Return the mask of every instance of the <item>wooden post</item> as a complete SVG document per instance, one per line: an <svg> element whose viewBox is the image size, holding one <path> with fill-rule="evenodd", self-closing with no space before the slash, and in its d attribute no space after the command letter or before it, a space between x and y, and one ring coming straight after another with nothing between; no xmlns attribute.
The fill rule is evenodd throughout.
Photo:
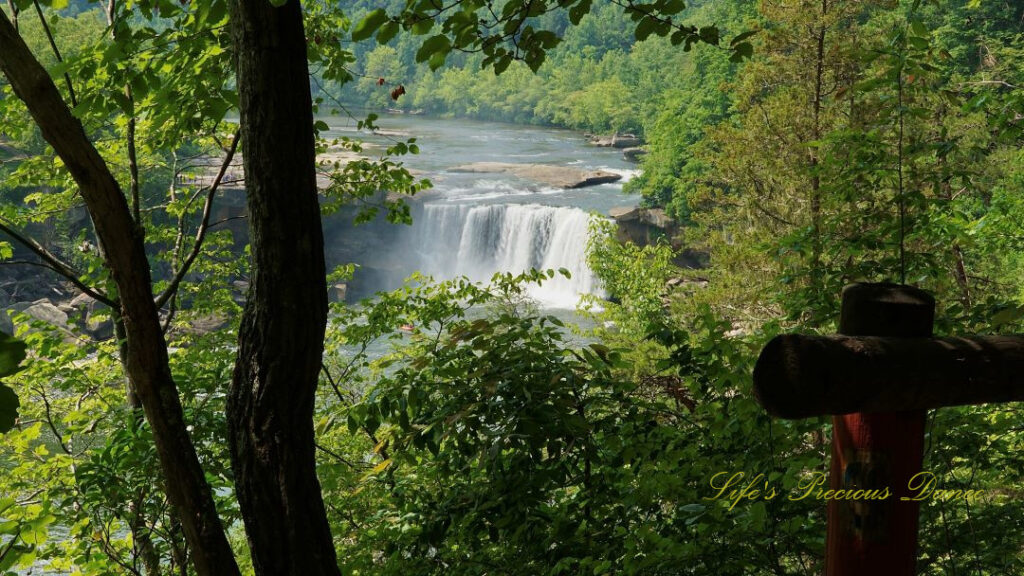
<svg viewBox="0 0 1024 576"><path fill-rule="evenodd" d="M909 496L908 481L915 474L921 472L926 411L859 413L834 416L830 489L889 489L893 496L884 500L829 500L826 551L826 576L912 576L915 572L919 507L917 502L899 500L903 496ZM934 315L934 299L922 290L890 284L855 284L843 289L840 334L851 336L931 337Z"/></svg>
<svg viewBox="0 0 1024 576"><path fill-rule="evenodd" d="M922 467L925 409L948 406L1024 401L1024 335L931 338L935 301L922 290L888 284L862 284L848 287L843 294L840 336L781 335L766 344L754 369L754 394L766 411L779 418L796 419L828 414L834 416L830 490L886 490L884 500L829 499L826 576L911 576L915 573L918 508L916 501L900 499L911 494L906 483Z"/></svg>

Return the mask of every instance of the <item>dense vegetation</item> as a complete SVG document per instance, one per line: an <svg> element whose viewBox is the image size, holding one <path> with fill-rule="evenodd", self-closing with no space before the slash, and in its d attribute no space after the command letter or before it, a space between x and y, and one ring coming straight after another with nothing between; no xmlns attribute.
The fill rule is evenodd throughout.
<svg viewBox="0 0 1024 576"><path fill-rule="evenodd" d="M653 37L646 42L635 42L634 26L615 4L599 4L575 26L562 14L548 14L541 21L563 38L535 74L526 63L516 62L496 78L492 70L481 68L483 54L455 54L443 68L433 70L416 62L419 45L415 36L399 36L386 44L357 46L353 68L358 80L340 87L324 84L324 92L342 101L383 108L523 123L555 124L595 132L640 132L683 93L716 92L719 108L726 105L725 97L714 84L731 77L730 54L721 50L681 50L667 38ZM696 3L687 6L687 21L702 26L717 24L724 34L741 32L753 9L748 3ZM406 88L407 96L394 100L390 98L390 87L401 84ZM365 11L387 3L366 5ZM388 90L377 84L382 77Z"/></svg>
<svg viewBox="0 0 1024 576"><path fill-rule="evenodd" d="M710 254L707 269L679 270L669 244L621 245L597 222L589 260L612 298L582 312L597 321L581 346L567 327L525 302L522 289L559 271L496 277L492 285L416 283L361 306L332 303L315 411L317 470L342 574L810 574L822 571L824 504L818 500L709 501L714 473L763 473L786 493L828 464L827 420L782 421L770 419L750 396L752 363L764 341L783 331L834 332L839 289L849 281L901 281L932 291L939 302L938 333L1020 332L1024 315L1024 76L1024 5L1008 0L909 2L733 1L690 5L682 15L697 25L692 34L611 4L529 15L536 51L510 55L498 44L471 45L454 24L429 37L415 16L403 22L380 19L378 8L398 15L407 3L357 3L342 14L333 3L306 2L306 36L320 111L352 104L643 134L649 148L631 188L678 219L685 244ZM90 290L94 298L74 310L98 327L110 320L110 333L53 326L16 312L17 344L0 340L0 439L0 574L36 566L71 574L191 574L193 556L148 423L125 383L125 341L112 278L70 175L6 84L0 94L0 221L7 264L43 263L39 292ZM247 259L222 220L210 222L204 202L219 192L209 173L237 148L237 128L227 113L237 106L225 7L220 2L114 4L111 18L88 1L45 8L39 20L31 3L17 2L19 32L50 72L129 195L138 227L145 231L173 374L191 439L243 572L251 571L227 439L226 399L239 337L239 281L249 280ZM1011 406L933 410L929 417L926 464L946 485L986 491L976 503L929 501L922 507L920 574L1024 574L1021 421ZM332 175L325 211L366 204L378 189L411 193L424 187L398 164L417 144L399 141L382 160L351 162ZM391 201L368 207L402 221L409 213ZM668 19L683 7L659 1ZM435 15L448 24L461 12Z"/></svg>

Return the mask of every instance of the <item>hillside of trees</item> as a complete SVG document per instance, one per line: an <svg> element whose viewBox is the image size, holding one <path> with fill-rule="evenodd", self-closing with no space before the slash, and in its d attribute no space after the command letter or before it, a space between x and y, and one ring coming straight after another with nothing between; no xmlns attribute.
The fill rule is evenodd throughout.
<svg viewBox="0 0 1024 576"><path fill-rule="evenodd" d="M10 335L0 335L0 573L157 576L306 575L806 575L824 571L826 507L820 498L715 497L715 475L741 472L792 495L829 470L831 418L771 418L754 399L751 371L764 344L781 333L835 334L842 287L854 282L890 282L922 288L936 297L936 335L1021 334L1024 328L1024 6L1013 0L732 0L721 2L553 0L361 2L274 0L9 1L0 10L0 243L5 307L20 299L67 299L48 321L24 307L10 310ZM414 278L403 288L361 303L327 302L328 287L352 277L353 266L325 269L322 216L409 222L407 199L431 186L402 163L425 143L399 135L379 156L352 140L327 142L319 115L350 112L366 131L385 110L640 135L647 149L626 189L674 218L671 241L623 244L606 218L593 218L587 260L605 290L582 303L577 327L528 301L525 290L565 272L549 269L496 275L490 284ZM927 575L1024 575L1024 428L1015 403L928 410L924 466L948 489L979 490L980 498L922 501L916 573ZM245 215L226 209L233 180L244 181ZM679 246L703 254L702 268L679 267ZM313 166L317 152L340 154L337 164Z"/></svg>
<svg viewBox="0 0 1024 576"><path fill-rule="evenodd" d="M339 88L327 85L323 90L342 101L381 108L521 123L553 124L597 133L640 132L681 93L700 92L700 87L727 81L736 67L729 65L729 54L721 50L684 51L673 46L667 38L652 37L649 41L636 42L632 21L615 4L599 4L574 27L563 13L545 15L540 22L563 39L548 55L544 65L534 74L526 63L516 62L499 76L481 66L484 55L471 53L454 54L442 69L433 70L415 61L419 45L415 36L400 36L383 45L361 44L354 49L356 81ZM696 3L687 7L687 22L700 26L717 25L725 34L742 32L755 11L752 3ZM378 86L378 78L385 78L385 86L404 85L408 96L392 101L389 91ZM386 2L351 12L355 22L367 10L388 6Z"/></svg>

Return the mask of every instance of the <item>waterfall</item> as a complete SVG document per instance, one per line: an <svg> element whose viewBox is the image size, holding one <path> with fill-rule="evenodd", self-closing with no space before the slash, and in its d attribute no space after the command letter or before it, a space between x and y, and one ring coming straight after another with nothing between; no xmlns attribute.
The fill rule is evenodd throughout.
<svg viewBox="0 0 1024 576"><path fill-rule="evenodd" d="M481 205L428 203L423 208L413 240L421 271L439 278L466 276L475 281L486 282L497 272L519 273L534 268L542 270L566 268L572 276L568 279L558 275L539 286L532 286L529 291L530 296L550 307L570 308L575 306L581 294L600 293L597 280L586 264L586 248L590 215L578 208L545 206L534 204L485 204Z"/></svg>

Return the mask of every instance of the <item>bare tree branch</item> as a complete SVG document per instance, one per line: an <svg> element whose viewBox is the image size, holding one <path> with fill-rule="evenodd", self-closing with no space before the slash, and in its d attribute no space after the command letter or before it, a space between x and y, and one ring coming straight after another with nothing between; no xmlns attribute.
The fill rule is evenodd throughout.
<svg viewBox="0 0 1024 576"><path fill-rule="evenodd" d="M112 308L117 308L119 304L103 293L94 288L87 285L79 279L80 274L70 266L35 240L23 235L0 220L0 232L4 233L33 252L45 262L48 267L69 281L77 288L94 299Z"/></svg>
<svg viewBox="0 0 1024 576"><path fill-rule="evenodd" d="M191 251L163 293L159 295L155 301L157 308L163 307L176 292L182 281L201 250L204 239L209 228L209 221L212 210L213 198L223 179L231 163L240 139L240 132L236 129L230 146L213 183L208 190L203 210L202 220L197 230L194 244Z"/></svg>
<svg viewBox="0 0 1024 576"><path fill-rule="evenodd" d="M48 24L39 4L38 0L33 0L33 3L46 37L58 63L63 63L63 58L56 44ZM63 75L68 91L70 103L73 107L77 106L77 99L69 74L65 71Z"/></svg>

